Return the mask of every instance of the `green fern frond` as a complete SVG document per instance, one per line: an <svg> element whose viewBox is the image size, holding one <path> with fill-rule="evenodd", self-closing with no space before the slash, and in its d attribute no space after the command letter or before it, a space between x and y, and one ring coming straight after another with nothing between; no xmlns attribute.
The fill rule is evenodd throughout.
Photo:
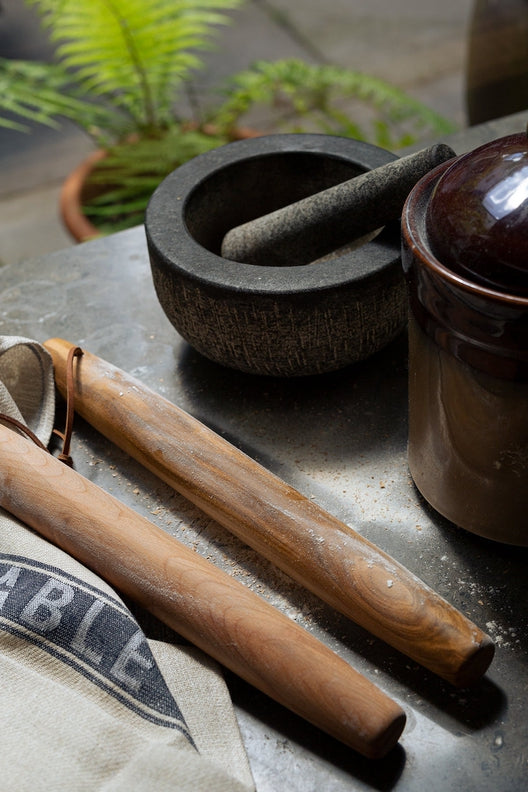
<svg viewBox="0 0 528 792"><path fill-rule="evenodd" d="M108 113L104 108L92 104L84 100L72 80L71 75L60 65L4 59L0 57L0 106L2 113L11 115L0 115L0 126L26 131L27 125L22 122L14 120L14 116L30 121L35 121L53 127L58 125L56 120L58 116L69 118L87 128L94 127L108 122Z"/></svg>
<svg viewBox="0 0 528 792"><path fill-rule="evenodd" d="M111 97L112 104L120 108L132 117L137 128L158 128L170 120L175 93L192 71L200 66L198 51L208 48L218 26L229 21L228 12L240 6L243 0L25 0L40 12L43 24L50 32L50 37L57 47L57 55L63 67L75 74L76 83L90 96L97 98Z"/></svg>
<svg viewBox="0 0 528 792"><path fill-rule="evenodd" d="M227 142L227 138L221 135L205 134L201 131L174 126L168 130L164 136L157 138L145 138L111 147L106 157L99 162L97 167L92 173L87 186L87 197L83 208L84 212L98 227L102 227L101 218L113 223L113 230L128 228L142 222L145 209L152 194L163 178L184 162L198 155Z"/></svg>
<svg viewBox="0 0 528 792"><path fill-rule="evenodd" d="M226 85L227 98L217 115L221 125L227 128L234 126L256 104L282 109L287 130L288 124L298 131L303 131L302 119L305 118L323 132L350 136L394 148L423 135L442 135L454 130L454 125L439 114L386 81L367 74L330 65L313 65L297 59L285 59L275 62L258 61L249 69L236 75ZM372 111L373 118L367 128L354 120L354 112L345 110L342 104L354 100Z"/></svg>

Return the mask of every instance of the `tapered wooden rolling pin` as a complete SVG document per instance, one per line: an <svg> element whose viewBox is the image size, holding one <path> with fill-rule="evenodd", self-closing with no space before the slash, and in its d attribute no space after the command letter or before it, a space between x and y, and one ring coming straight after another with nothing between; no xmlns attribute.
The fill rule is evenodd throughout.
<svg viewBox="0 0 528 792"><path fill-rule="evenodd" d="M121 370L85 350L75 367L76 409L95 428L254 549L342 613L400 651L457 686L472 684L484 674L492 659L495 648L490 638L468 619L387 554L179 408ZM52 338L44 344L53 357L57 386L64 395L66 388L66 361L72 343Z"/></svg>
<svg viewBox="0 0 528 792"><path fill-rule="evenodd" d="M257 688L328 733L370 758L381 757L395 745L405 724L405 715L397 704L322 643L244 586L57 459L11 429L0 424L0 505L5 509L97 573L120 591L134 599L172 628Z"/></svg>

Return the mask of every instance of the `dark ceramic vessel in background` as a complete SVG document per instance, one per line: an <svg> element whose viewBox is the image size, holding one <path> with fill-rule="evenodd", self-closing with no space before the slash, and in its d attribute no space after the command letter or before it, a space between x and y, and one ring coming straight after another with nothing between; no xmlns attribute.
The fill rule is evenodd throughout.
<svg viewBox="0 0 528 792"><path fill-rule="evenodd" d="M217 363L246 372L277 376L311 375L331 371L363 359L385 346L404 328L406 320L406 292L401 267L399 229L396 224L359 247L307 265L278 267L239 263L223 258L220 253L223 237L231 228L395 159L395 155L376 146L344 138L323 135L289 134L262 137L230 144L193 159L172 173L155 192L148 207L145 225L153 277L158 299L174 327L196 350Z"/></svg>
<svg viewBox="0 0 528 792"><path fill-rule="evenodd" d="M487 538L518 545L528 545L528 298L487 288L449 269L433 254L426 224L427 210L436 184L450 163L437 168L421 180L408 197L402 217L402 261L408 284L410 307L409 332L409 466L418 489L435 509L457 525Z"/></svg>

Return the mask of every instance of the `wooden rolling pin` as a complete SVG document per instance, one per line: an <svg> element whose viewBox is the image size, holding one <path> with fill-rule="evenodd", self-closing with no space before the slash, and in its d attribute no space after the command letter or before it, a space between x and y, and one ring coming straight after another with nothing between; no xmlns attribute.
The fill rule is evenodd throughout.
<svg viewBox="0 0 528 792"><path fill-rule="evenodd" d="M173 629L260 690L336 738L370 758L382 757L395 745L405 724L405 715L397 704L317 639L249 590L194 552L42 449L0 423L0 505L5 509L97 573L120 591L134 599Z"/></svg>
<svg viewBox="0 0 528 792"><path fill-rule="evenodd" d="M185 412L121 370L85 351L75 366L76 410L94 427L214 519L336 609L400 651L457 686L471 685L485 673L494 655L494 643L479 628L395 560ZM60 339L50 339L44 344L52 356L59 391L66 393L66 361L72 344Z"/></svg>

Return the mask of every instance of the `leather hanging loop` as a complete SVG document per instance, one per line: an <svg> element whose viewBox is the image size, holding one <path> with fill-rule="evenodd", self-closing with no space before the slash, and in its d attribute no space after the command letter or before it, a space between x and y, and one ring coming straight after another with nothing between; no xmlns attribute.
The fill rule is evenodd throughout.
<svg viewBox="0 0 528 792"><path fill-rule="evenodd" d="M73 373L74 358L83 356L83 350L79 347L73 347L69 350L66 365L66 419L64 433L54 428L54 433L63 440L62 452L58 455L58 459L70 467L73 467L73 461L70 455L70 448L73 429L73 423L75 408L75 385Z"/></svg>

